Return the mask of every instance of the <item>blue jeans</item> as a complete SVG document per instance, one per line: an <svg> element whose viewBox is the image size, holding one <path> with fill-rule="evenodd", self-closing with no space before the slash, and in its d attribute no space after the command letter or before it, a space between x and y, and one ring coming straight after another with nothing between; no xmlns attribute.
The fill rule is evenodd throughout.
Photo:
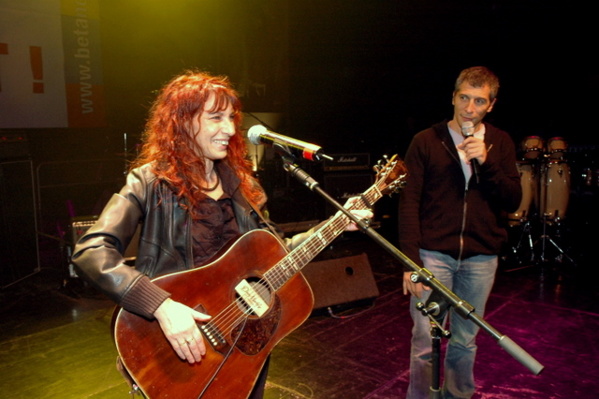
<svg viewBox="0 0 599 399"><path fill-rule="evenodd" d="M487 300L493 285L498 263L497 256L481 255L458 261L447 255L435 251L419 250L425 268L458 297L473 306L477 315L483 316ZM479 328L474 322L463 318L450 307L448 322L451 336L446 348L441 395L443 399L456 398L471 398L475 390L473 372L476 350L475 338ZM425 303L433 290L424 291L422 298L410 297L410 313L414 322L411 344L410 379L407 396L408 399L430 399L430 388L432 384L432 349L431 322L415 307L418 302Z"/></svg>

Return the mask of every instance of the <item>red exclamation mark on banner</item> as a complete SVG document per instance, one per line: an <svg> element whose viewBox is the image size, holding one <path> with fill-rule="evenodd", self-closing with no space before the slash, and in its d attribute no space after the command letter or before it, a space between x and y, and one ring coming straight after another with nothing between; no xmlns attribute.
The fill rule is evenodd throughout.
<svg viewBox="0 0 599 399"><path fill-rule="evenodd" d="M33 93L44 93L43 72L42 52L40 46L30 46L30 57L33 79L34 79L33 86Z"/></svg>
<svg viewBox="0 0 599 399"><path fill-rule="evenodd" d="M6 43L0 43L0 55L7 55L8 53L8 44ZM1 78L2 72L0 68L0 70L0 93L2 90Z"/></svg>

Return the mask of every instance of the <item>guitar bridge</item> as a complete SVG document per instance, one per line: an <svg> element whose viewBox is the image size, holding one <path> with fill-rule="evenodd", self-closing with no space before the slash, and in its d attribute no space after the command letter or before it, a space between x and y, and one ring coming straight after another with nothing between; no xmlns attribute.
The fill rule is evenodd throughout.
<svg viewBox="0 0 599 399"><path fill-rule="evenodd" d="M199 326L200 330L201 330L205 337L215 350L219 351L223 351L224 348L228 345L223 335L214 325L209 323Z"/></svg>

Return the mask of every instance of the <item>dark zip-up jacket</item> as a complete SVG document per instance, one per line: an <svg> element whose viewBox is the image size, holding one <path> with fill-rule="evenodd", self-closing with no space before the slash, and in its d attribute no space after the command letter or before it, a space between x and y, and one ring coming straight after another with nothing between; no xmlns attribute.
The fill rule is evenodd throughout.
<svg viewBox="0 0 599 399"><path fill-rule="evenodd" d="M399 237L401 251L418 265L423 266L419 256L419 249L426 249L450 255L455 259L464 259L478 254L498 255L507 239L504 217L506 213L514 212L520 204L522 193L520 178L517 168L515 146L510 136L505 132L487 123L484 140L487 150L487 159L479 168L479 184L472 177L467 187L458 153L445 120L415 135L406 153L405 159L408 175L405 186L401 193L399 209Z"/></svg>
<svg viewBox="0 0 599 399"><path fill-rule="evenodd" d="M74 249L72 260L80 275L125 309L148 318L153 318L153 312L171 295L150 282L150 278L193 268L191 218L167 184L160 182L155 185L156 179L149 164L135 169L128 174L126 183L118 194L114 194L107 204L96 222L79 240ZM226 163L220 162L216 166L222 181L233 181L234 191L230 193L238 226L242 234L254 229L267 227L265 222L256 212L266 204L266 194L255 210L240 192L238 178ZM134 268L127 264L123 254L139 226L141 230ZM286 246L292 249L313 232L314 228L285 241Z"/></svg>

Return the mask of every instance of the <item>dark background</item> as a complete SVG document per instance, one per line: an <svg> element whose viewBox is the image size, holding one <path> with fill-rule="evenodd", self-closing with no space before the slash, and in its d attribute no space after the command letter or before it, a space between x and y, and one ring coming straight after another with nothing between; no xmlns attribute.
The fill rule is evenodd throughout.
<svg viewBox="0 0 599 399"><path fill-rule="evenodd" d="M591 8L578 2L515 1L381 0L301 0L137 1L99 0L104 83L107 114L106 126L93 129L26 129L17 133L27 136L27 160L18 176L4 179L2 217L18 231L35 224L24 233L26 241L41 237L40 249L60 247L69 242L68 229L73 216L82 217L97 214L110 194L121 186L126 163L134 154L154 92L172 77L190 67L229 76L242 96L246 112L278 112L284 116L276 128L280 133L321 145L327 154L368 153L372 164L384 154L403 154L414 133L452 114L451 97L454 81L461 69L475 65L487 65L502 79L498 102L487 120L510 133L518 146L526 136L562 137L568 142L573 190L578 188L582 168L596 168L596 135L591 118L597 108L598 71L595 50L597 36ZM326 216L324 201L285 175L276 157L267 156L258 172L269 194L274 221L290 222ZM325 174L320 164L302 165L332 191L332 181L353 182L368 186L367 172ZM395 226L394 200L381 201L380 208L390 226ZM11 195L10 179L28 181L25 194ZM12 230L3 229L5 236L15 237ZM5 148L2 156L15 153ZM31 203L28 189L36 199ZM13 175L7 166L3 172Z"/></svg>

